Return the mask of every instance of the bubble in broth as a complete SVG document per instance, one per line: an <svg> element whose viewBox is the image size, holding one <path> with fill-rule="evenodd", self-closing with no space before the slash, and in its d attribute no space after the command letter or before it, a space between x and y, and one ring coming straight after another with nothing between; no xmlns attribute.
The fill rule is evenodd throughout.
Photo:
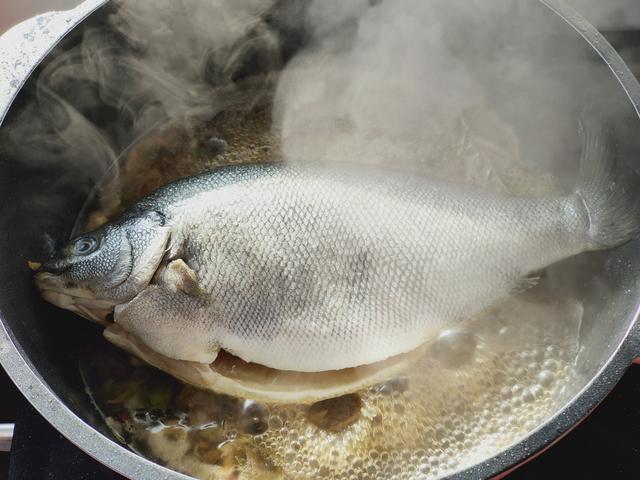
<svg viewBox="0 0 640 480"><path fill-rule="evenodd" d="M83 365L83 375L96 402L112 427L138 451L172 468L202 478L224 478L234 472L242 478L264 478L268 476L294 478L436 478L480 462L518 441L540 424L566 400L562 394L576 378L572 373L582 309L576 300L564 300L551 306L517 297L461 327L461 332L474 338L477 343L474 356L453 367L432 350L401 376L352 395L333 400L332 406L268 405L197 390L181 384L146 366L126 367L131 372L117 381L124 394L95 385L110 381L111 369L96 368L94 359ZM510 341L508 347L500 349L501 331L507 328L518 329L510 334L527 340L520 345Z"/></svg>

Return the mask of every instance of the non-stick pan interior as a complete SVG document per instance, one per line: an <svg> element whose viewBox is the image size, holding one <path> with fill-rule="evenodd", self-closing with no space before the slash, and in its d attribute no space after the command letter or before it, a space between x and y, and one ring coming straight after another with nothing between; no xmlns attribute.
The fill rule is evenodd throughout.
<svg viewBox="0 0 640 480"><path fill-rule="evenodd" d="M596 104L591 109L613 124L616 132L619 156L632 167L639 169L640 140L637 115L618 81L608 67L584 40L560 18L540 4L509 10L509 17L473 18L468 15L447 18L443 30L452 32L449 46L484 88L487 102L516 132L524 160L530 164L544 165L570 189L577 172L580 147L577 132L578 119L584 107ZM50 151L34 152L28 148L29 138L24 138L24 148L16 148L16 136L0 144L0 270L3 288L0 292L0 315L25 359L66 405L85 421L106 434L110 435L85 394L76 359L97 343L104 344L99 327L45 303L35 290L27 261L41 259L45 249L44 232L56 239L68 238L80 209L104 173L104 166L64 159L52 141ZM567 399L578 393L610 358L624 337L632 321L640 288L640 262L637 242L609 251L582 255L572 261L572 276L565 281L574 282L584 302L584 315L580 329L580 353L576 359L582 380L573 384ZM24 120L24 112L41 108L37 85L38 76L64 53L78 47L87 29L102 28L113 8L108 6L95 12L60 43L42 62L19 94L0 129L0 139ZM280 40L278 62L264 61L259 50L251 54L231 82L252 75L256 69L261 73L282 69L296 51L305 46L305 25L300 22L302 7L297 6L295 16L285 5L271 25ZM132 121L129 110L118 110L102 103L95 93L90 110L83 112L104 134L117 151L124 151L136 138L127 135ZM518 66L502 60L507 50L509 59L521 57L535 66L528 78L505 75ZM69 100L72 104L74 95L92 96L92 84L68 85ZM538 41L518 25L538 25L545 42ZM51 135L45 120L56 114L47 110L34 128ZM476 48L488 44L488 37L493 48ZM560 97L566 107L557 108ZM136 48L124 43L121 48Z"/></svg>

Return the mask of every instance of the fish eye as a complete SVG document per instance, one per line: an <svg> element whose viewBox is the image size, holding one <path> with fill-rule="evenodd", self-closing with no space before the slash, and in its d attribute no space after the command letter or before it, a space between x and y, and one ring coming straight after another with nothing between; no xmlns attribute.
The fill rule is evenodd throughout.
<svg viewBox="0 0 640 480"><path fill-rule="evenodd" d="M98 245L98 242L96 238L92 236L85 236L87 237L82 237L77 240L74 245L74 253L81 255L86 255L91 253L95 251Z"/></svg>

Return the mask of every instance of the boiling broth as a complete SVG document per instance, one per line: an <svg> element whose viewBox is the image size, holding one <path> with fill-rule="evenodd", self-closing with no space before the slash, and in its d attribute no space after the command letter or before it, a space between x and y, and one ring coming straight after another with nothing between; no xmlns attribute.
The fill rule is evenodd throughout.
<svg viewBox="0 0 640 480"><path fill-rule="evenodd" d="M528 435L567 402L581 380L574 367L579 350L579 331L583 312L571 260L542 271L539 285L441 333L420 360L400 376L355 394L311 405L268 405L198 390L184 385L128 356L110 349L84 357L80 366L89 394L115 435L136 451L171 468L199 478L438 478L486 460ZM217 165L242 162L280 161L277 137L271 133L269 103L221 117L188 132L168 129L158 136L151 135L131 151L118 180L119 203L126 203L168 181ZM496 191L535 195L555 194L559 191L551 178L532 173L518 163L518 146L513 134L484 105L466 109L436 145L422 156L412 153L411 171L472 184ZM203 146L210 138L222 138L228 145L227 150L212 156ZM161 168L163 155L173 162L171 169ZM117 214L117 210L89 217L94 220ZM393 145L395 150L412 146Z"/></svg>

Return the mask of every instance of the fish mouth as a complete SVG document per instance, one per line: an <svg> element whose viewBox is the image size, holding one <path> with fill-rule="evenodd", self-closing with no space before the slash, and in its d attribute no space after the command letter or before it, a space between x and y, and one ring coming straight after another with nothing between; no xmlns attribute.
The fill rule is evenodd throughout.
<svg viewBox="0 0 640 480"><path fill-rule="evenodd" d="M71 311L89 320L104 326L110 325L115 304L113 301L96 298L94 293L86 288L67 284L63 278L58 275L45 271L41 271L36 274L35 279L36 286L45 300L60 308Z"/></svg>

